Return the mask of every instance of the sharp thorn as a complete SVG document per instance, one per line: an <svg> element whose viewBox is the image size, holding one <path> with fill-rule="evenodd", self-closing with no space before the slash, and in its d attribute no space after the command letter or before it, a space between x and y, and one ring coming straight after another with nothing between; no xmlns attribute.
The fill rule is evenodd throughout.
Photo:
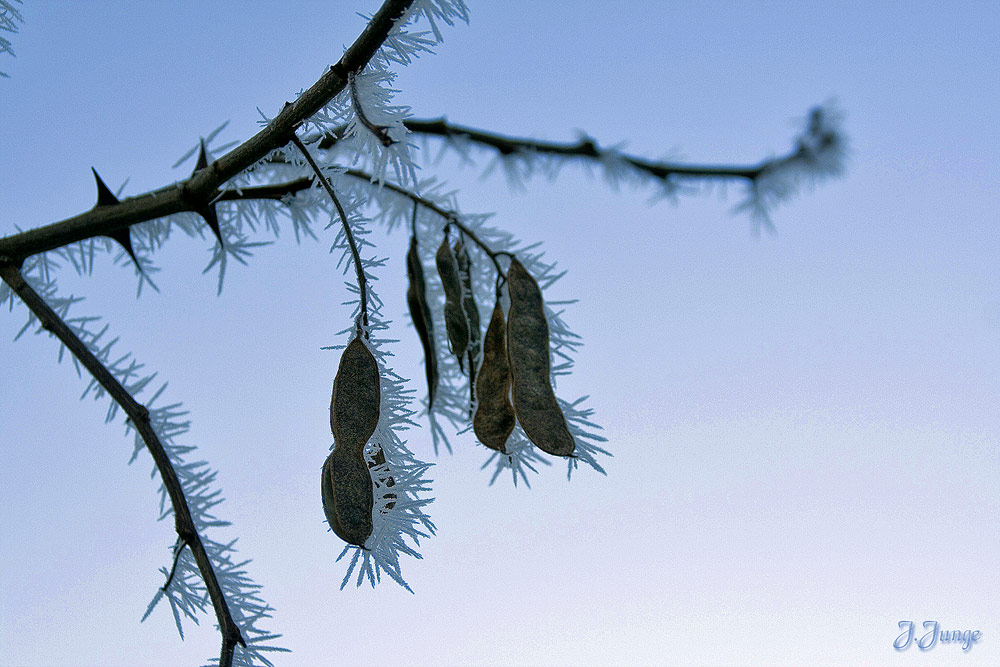
<svg viewBox="0 0 1000 667"><path fill-rule="evenodd" d="M225 247L224 246L216 210L214 204L210 204L204 208L197 211L204 219L216 237L221 247Z"/></svg>
<svg viewBox="0 0 1000 667"><path fill-rule="evenodd" d="M208 166L206 146L205 147L204 139L200 139L200 145L199 154L194 170L192 174Z"/></svg>
<svg viewBox="0 0 1000 667"><path fill-rule="evenodd" d="M127 227L107 235L118 242L124 249L133 261L140 272L142 272L142 268L133 249L130 236L130 228Z"/></svg>
<svg viewBox="0 0 1000 667"><path fill-rule="evenodd" d="M196 211L206 222L216 237L221 247L225 247L223 241L216 211L214 204L209 204L196 210ZM205 139L201 139L199 153L195 167L192 173L192 176L199 171L208 167L207 151L204 140Z"/></svg>
<svg viewBox="0 0 1000 667"><path fill-rule="evenodd" d="M106 185L93 167L91 168L96 181L98 194L96 207L108 206L118 204L119 200L117 198Z"/></svg>

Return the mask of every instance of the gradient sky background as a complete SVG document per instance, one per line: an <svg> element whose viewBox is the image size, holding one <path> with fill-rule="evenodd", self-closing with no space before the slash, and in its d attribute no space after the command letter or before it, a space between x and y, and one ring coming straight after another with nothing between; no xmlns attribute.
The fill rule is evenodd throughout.
<svg viewBox="0 0 1000 667"><path fill-rule="evenodd" d="M276 664L551 665L713 664L1000 665L1000 314L997 51L1000 9L986 2L551 3L470 1L472 24L448 30L439 51L400 72L398 96L415 114L534 138L573 140L577 129L645 156L677 155L694 162L751 162L789 150L798 117L832 96L846 113L852 152L846 177L810 191L774 212L777 234L754 236L735 189L650 205L648 190L614 190L573 168L520 192L449 159L426 168L459 189L464 211L497 211L496 224L544 247L568 272L548 297L579 299L565 317L585 341L574 375L559 384L564 397L588 394L614 454L605 477L584 469L568 484L561 461L516 490L503 478L490 488L482 449L460 438L454 455L434 458L427 429L409 433L410 448L436 465L432 516L440 532L402 565L415 596L392 584L339 591L341 543L323 523L318 474L329 447L328 401L338 355L323 350L347 324L346 293L326 238L296 247L290 230L245 266L231 266L222 296L216 299L214 274L202 275L211 241L176 240L158 255L160 291L136 299L133 271L104 262L85 280L66 270L62 290L88 297L77 312L103 314L128 350L170 382L168 394L191 410L190 441L217 470L227 502L219 508L253 576L276 611L268 624L294 652ZM0 235L62 219L94 205L91 165L128 196L187 176L169 165L227 118L226 139L242 140L256 130L257 106L272 114L319 75L357 35L376 2L28 2L0 90ZM210 615L179 640L166 604L139 623L170 559L172 521L157 522L157 496L148 455L127 468L132 446L119 423L104 425L105 402L78 401L84 386L47 336L11 340L24 322L24 308L0 315L0 663L7 665L187 665L218 655L219 638ZM420 349L404 315L404 233L379 242L392 259L377 284L399 339L396 371L420 379ZM983 631L968 654L953 645L894 652L899 620Z"/></svg>

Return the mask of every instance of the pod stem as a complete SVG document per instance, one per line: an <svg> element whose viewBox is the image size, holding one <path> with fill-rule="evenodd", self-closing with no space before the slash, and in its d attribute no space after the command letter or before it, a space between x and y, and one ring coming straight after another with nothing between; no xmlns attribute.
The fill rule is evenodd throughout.
<svg viewBox="0 0 1000 667"><path fill-rule="evenodd" d="M513 257L513 254L506 251L496 251L476 236L475 232L459 221L459 216L456 212L443 208L434 202L403 187L383 180L379 186L411 200L414 204L414 215L411 221L411 226L415 234L416 228L416 211L417 205L426 208L444 219L446 224L446 228L453 225L460 230L484 252L492 261L499 275L506 279L506 274L496 257L501 256ZM362 170L351 168L344 171L345 175L369 181L373 180L372 175ZM307 187L304 183L302 187Z"/></svg>
<svg viewBox="0 0 1000 667"><path fill-rule="evenodd" d="M364 326L368 327L367 288L367 283L357 245L349 225L348 217L329 181L322 172L320 168L297 135L292 133L291 140L301 152L335 205L342 222L343 227L351 252L356 271L360 297L360 304L361 316Z"/></svg>

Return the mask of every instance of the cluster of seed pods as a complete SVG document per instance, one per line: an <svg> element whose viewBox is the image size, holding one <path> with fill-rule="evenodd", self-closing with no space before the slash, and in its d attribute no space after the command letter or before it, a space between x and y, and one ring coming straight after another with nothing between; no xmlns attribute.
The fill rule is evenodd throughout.
<svg viewBox="0 0 1000 667"><path fill-rule="evenodd" d="M469 377L470 399L470 416L476 437L487 447L503 453L516 423L520 425L530 441L543 451L554 456L573 456L575 443L553 389L550 378L549 333L541 291L537 282L516 257L512 257L505 280L510 303L506 317L502 306L500 290L485 335L481 336L479 314L472 285L471 259L460 238L453 246L445 238L434 257L445 295L444 317L449 345L461 368ZM433 345L423 337L426 329L414 321L426 353ZM425 289L424 283L416 284L411 277L417 272L411 271L410 292ZM436 369L437 359L426 355L429 379L431 364ZM415 248L416 240L411 238L411 248ZM433 388L429 385L429 394L433 397Z"/></svg>
<svg viewBox="0 0 1000 667"><path fill-rule="evenodd" d="M500 287L485 334L481 334L478 308L474 296L470 256L461 239L451 245L446 237L434 256L445 295L444 317L449 345L462 371L469 376L470 418L475 435L485 446L504 454L516 423L535 446L553 456L572 457L576 445L550 381L549 331L540 286L516 257L512 257L504 280L510 304L505 316ZM333 386L330 415L334 446L322 469L322 501L327 520L334 532L348 543L363 547L373 530L374 486L371 469L386 462L380 447L369 463L364 452L377 427L381 401L378 364L359 330L343 352ZM438 362L435 351L432 315L426 295L426 283L416 237L411 238L407 261L408 286L407 299L410 314L424 350L429 409L433 404L438 384ZM394 486L392 476L381 481L384 487Z"/></svg>

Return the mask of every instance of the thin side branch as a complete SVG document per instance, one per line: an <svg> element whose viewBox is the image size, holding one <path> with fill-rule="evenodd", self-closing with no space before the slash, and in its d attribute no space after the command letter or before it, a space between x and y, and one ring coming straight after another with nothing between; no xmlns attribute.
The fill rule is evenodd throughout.
<svg viewBox="0 0 1000 667"><path fill-rule="evenodd" d="M362 319L364 326L368 327L367 288L367 283L360 256L355 239L350 227L347 215L329 181L323 174L319 167L297 135L293 134L291 140L303 155L333 202L341 219L344 232L349 245L356 271L360 297L360 307Z"/></svg>
<svg viewBox="0 0 1000 667"><path fill-rule="evenodd" d="M174 557L172 565L165 582L161 589L165 593L166 593L175 575L177 566L186 543L183 539L179 538L174 549Z"/></svg>
<svg viewBox="0 0 1000 667"><path fill-rule="evenodd" d="M38 319L44 329L55 335L124 411L132 425L142 438L156 465L172 504L175 518L175 528L181 546L186 545L190 548L210 596L222 637L222 667L231 667L234 649L237 643L245 646L244 639L232 616L208 555L192 518L183 489L171 462L158 436L151 425L147 408L136 401L131 395L33 288L26 282L17 265L0 263L0 277L8 284Z"/></svg>
<svg viewBox="0 0 1000 667"><path fill-rule="evenodd" d="M604 156L592 138L585 138L576 143L543 141L507 136L482 130L449 123L444 119L410 119L403 122L410 132L449 139L464 139L494 149L503 156L519 153L532 153L554 155L566 157L581 157L599 160ZM699 165L654 161L631 155L619 153L621 159L635 168L660 179L667 179L672 176L719 178L755 179L775 163L785 158L764 161L755 165L744 166L734 165ZM330 148L341 138L336 134L326 134L320 142L318 148Z"/></svg>
<svg viewBox="0 0 1000 667"><path fill-rule="evenodd" d="M511 254L504 251L495 251L477 237L475 233L461 222L457 213L441 207L436 203L409 190L393 183L382 181L378 186L411 200L414 204L427 209L441 217L447 225L454 225L487 254L497 267L498 273L505 274L496 259L497 256ZM286 183L246 187L221 191L216 201L239 201L264 199L277 200L310 188L315 184L312 178L304 177ZM344 171L345 175L371 182L374 176L362 170L352 168ZM339 210L339 202L334 198ZM329 183L324 183L325 189ZM310 163L314 164L310 156Z"/></svg>
<svg viewBox="0 0 1000 667"><path fill-rule="evenodd" d="M432 201L421 196L403 187L387 182L381 181L379 186L409 199L415 204L423 207L437 214L445 220L446 226L453 225L459 229L471 240L482 249L493 262L501 276L505 274L495 257L501 255L511 255L505 251L495 251L477 237L475 233L461 222L457 213L440 207ZM372 182L374 177L366 172L354 168L345 170L346 175Z"/></svg>

